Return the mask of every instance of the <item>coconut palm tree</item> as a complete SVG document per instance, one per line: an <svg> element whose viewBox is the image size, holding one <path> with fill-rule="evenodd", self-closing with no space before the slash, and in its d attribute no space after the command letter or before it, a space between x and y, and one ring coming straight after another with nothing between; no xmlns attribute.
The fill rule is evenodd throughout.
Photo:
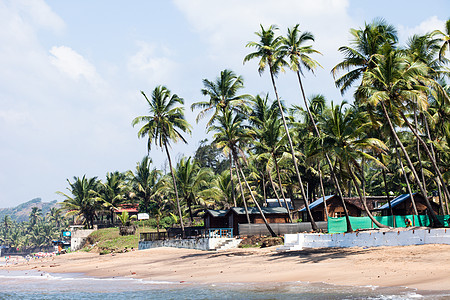
<svg viewBox="0 0 450 300"><path fill-rule="evenodd" d="M125 183L125 174L124 174L117 171L113 172L108 172L106 175L106 183L100 182L99 200L104 201L103 206L109 209L110 213L110 219L113 224L114 220L114 210L116 210L118 206L124 202L127 186Z"/></svg>
<svg viewBox="0 0 450 300"><path fill-rule="evenodd" d="M254 197L251 189L242 170L242 168L239 162L239 158L246 159L241 146L246 143L251 137L246 127L243 123L243 115L237 112L233 117L233 112L230 110L225 110L222 115L218 117L218 125L214 125L209 128L208 131L215 131L214 138L214 143L219 147L223 149L226 154L231 153L231 154L236 165L237 176L246 213L248 223L250 223L250 219L248 213L247 205L242 184L240 179L243 179L254 203L257 207L267 228L272 236L277 236L271 228L266 219L263 212Z"/></svg>
<svg viewBox="0 0 450 300"><path fill-rule="evenodd" d="M154 143L166 152L172 177L180 221L181 228L184 236L184 226L182 218L181 208L177 190L176 179L173 171L171 158L168 147L171 141L176 142L180 140L187 143L181 133L191 133L191 127L184 117L184 107L177 105L184 105L184 100L177 95L173 94L164 86L157 86L152 93L150 100L142 90L141 92L149 106L149 115L136 117L131 124L134 126L143 122L144 124L138 132L138 137L142 138L148 135L148 151L150 151L152 143Z"/></svg>
<svg viewBox="0 0 450 300"><path fill-rule="evenodd" d="M209 97L209 101L204 101L196 102L191 105L191 109L201 109L196 119L197 122L205 116L206 114L213 113L206 126L208 127L212 125L216 119L225 109L230 108L234 110L241 111L240 106L245 103L245 100L249 95L238 95L239 90L244 87L244 81L242 76L237 76L232 70L224 69L214 82L207 79L203 79L203 84L204 88L200 91L203 95Z"/></svg>
<svg viewBox="0 0 450 300"><path fill-rule="evenodd" d="M201 110L197 116L196 120L197 122L207 114L213 111L213 114L208 122L206 126L207 130L225 110L230 109L237 112L242 112L245 108L246 98L250 97L247 95L238 95L238 93L244 86L244 81L242 76L237 76L232 70L224 69L214 82L207 79L203 79L203 85L204 87L201 91L203 95L209 97L209 101L204 101L196 102L191 105L192 110L199 108ZM236 205L236 200L233 185L233 174L232 176L233 162L231 153L230 151L229 156L230 165L229 168L232 187L232 196L235 207Z"/></svg>
<svg viewBox="0 0 450 300"><path fill-rule="evenodd" d="M52 207L49 211L46 216L46 220L47 220L50 222L55 224L57 228L60 228L63 222L62 212L61 208L56 207Z"/></svg>
<svg viewBox="0 0 450 300"><path fill-rule="evenodd" d="M134 172L130 171L128 173L128 177L130 178L131 188L131 192L134 197L138 199L140 203L139 208L141 212L150 212L149 206L150 207L153 200L158 192L159 185L158 184L160 179L162 175L161 171L151 167L152 161L148 156L144 156L142 160L138 163Z"/></svg>
<svg viewBox="0 0 450 300"><path fill-rule="evenodd" d="M175 175L177 179L179 192L181 197L185 200L188 206L189 211L189 215L192 223L194 221L192 212L192 208L193 204L200 202L200 190L207 188L209 180L212 178L213 174L212 170L207 168L200 168L197 162L190 157L189 158L183 157L177 164Z"/></svg>
<svg viewBox="0 0 450 300"><path fill-rule="evenodd" d="M288 57L290 62L289 66L297 75L298 80L305 106L308 114L309 120L313 124L314 134L318 137L320 137L320 133L316 125L315 120L310 110L301 78L302 68L312 72L317 68L320 64L308 55L316 53L320 54L318 50L313 49L311 45L303 46L304 43L310 41L314 41L314 36L309 32L300 33L299 24L298 24L291 29L288 29L287 37L283 38L283 44L282 51L286 57ZM352 229L348 212L343 197L340 186L328 155L325 153L326 160L329 166L331 174L338 192L345 215L347 224L347 232L352 232Z"/></svg>
<svg viewBox="0 0 450 300"><path fill-rule="evenodd" d="M414 99L421 105L426 106L426 97L421 90L416 88L419 84L417 80L418 75L426 73L426 66L419 63L410 64L407 60L400 52L395 50L389 45L385 45L381 53L373 56L374 67L364 73L362 83L357 92L360 95L358 101L367 102L374 107L380 105L393 137L395 141L402 151L421 193L424 197L428 209L434 226L440 226L442 225L437 218L427 198L426 190L421 182L409 155L402 142L399 138L392 121L390 115L400 116L404 108L404 104L409 99Z"/></svg>
<svg viewBox="0 0 450 300"><path fill-rule="evenodd" d="M225 155L231 156L235 164L238 157L238 153L242 154L242 150L239 144L244 143L250 139L250 137L247 126L243 124L243 114L237 113L233 116L232 110L224 110L222 114L218 116L217 121L218 124L210 126L206 132L215 132L213 142L218 148L222 149ZM247 204L244 193L242 184L240 178L239 172L236 173L243 203L247 218L248 223L250 223L250 219L248 213ZM232 176L232 172L230 172L230 177ZM234 200L235 205L236 207L236 201Z"/></svg>
<svg viewBox="0 0 450 300"><path fill-rule="evenodd" d="M312 230L317 231L318 229L310 211L308 201L298 167L293 144L289 131L281 102L276 88L275 77L285 64L281 50L282 42L282 37L276 37L274 31L278 29L278 27L272 24L267 30L260 24L261 30L262 31L254 33L260 38L259 42L250 42L245 46L256 48L256 51L247 55L244 59L244 63L253 59L259 59L259 66L258 70L261 75L268 65L272 83L278 104L289 145L295 170L300 188L301 194L304 200L307 213L311 221Z"/></svg>
<svg viewBox="0 0 450 300"><path fill-rule="evenodd" d="M32 207L32 209L30 213L29 218L30 227L32 227L38 223L38 222L42 220L42 209L41 209L37 207Z"/></svg>
<svg viewBox="0 0 450 300"><path fill-rule="evenodd" d="M364 177L362 165L364 163L361 159L367 159L377 163L380 167L385 168L376 158L365 151L372 151L379 153L387 149L383 142L375 138L369 138L365 136L365 132L371 126L370 122L366 122L363 117L351 109L344 109L344 105L348 104L344 101L339 105L331 104L330 110L322 116L320 126L324 136L322 144L323 151L333 153L337 162L344 167L341 172L345 171L353 182L357 190L366 213L378 227L388 227L378 222L372 215L367 206L365 195L361 191L359 181L355 174L355 170L361 174L361 180L364 181Z"/></svg>
<svg viewBox="0 0 450 300"><path fill-rule="evenodd" d="M201 193L203 198L211 199L214 200L213 208L217 210L217 206L224 209L227 209L233 206L230 175L229 171L226 170L221 173L215 176L211 181L210 187L208 189L204 189Z"/></svg>
<svg viewBox="0 0 450 300"><path fill-rule="evenodd" d="M56 193L67 198L60 202L62 209L66 210L66 216L76 216L77 219L82 218L89 229L93 228L94 219L96 216L96 211L101 207L97 197L99 184L96 177L88 178L84 175L82 178L74 177L74 181L73 183L68 180L69 185L68 189L72 195L71 197L67 194L59 191Z"/></svg>
<svg viewBox="0 0 450 300"><path fill-rule="evenodd" d="M332 68L331 72L336 81L335 82L337 87L339 87L342 94L358 80L362 77L363 73L373 67L373 55L379 53L381 47L386 43L394 46L398 39L396 30L394 26L390 25L384 20L379 18L374 20L370 24L365 24L364 28L356 29L351 29L350 34L354 37L351 42L351 46L343 46L338 49L344 56L344 60ZM348 71L348 72L336 79L337 74L342 71Z"/></svg>

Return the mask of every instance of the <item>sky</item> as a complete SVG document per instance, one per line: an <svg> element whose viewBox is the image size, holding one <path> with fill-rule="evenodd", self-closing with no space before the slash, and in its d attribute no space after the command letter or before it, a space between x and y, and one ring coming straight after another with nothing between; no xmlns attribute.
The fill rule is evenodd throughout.
<svg viewBox="0 0 450 300"><path fill-rule="evenodd" d="M149 0L120 1L116 0L80 0L74 1L46 0L0 0L0 207L11 207L38 197L45 202L64 199L56 191L67 192L68 180L85 175L103 180L107 172L134 170L137 164L147 153L147 140L136 137L139 126L132 128L132 118L149 113L141 91L149 95L157 85L164 85L185 100L186 118L193 127L191 136L186 135L188 144L172 144L171 152L175 162L183 155L193 155L201 139L212 137L205 132L205 120L195 123L197 111L191 112L190 105L194 102L209 100L201 95L202 79L213 80L226 68L244 77L245 85L244 93L252 94L269 93L274 100L269 73L258 74L256 60L243 64L243 58L253 50L244 46L250 41L257 41L256 31L263 25L277 24L283 36L289 28L298 23L302 31L311 31L315 37L314 48L323 53L314 57L323 67L313 73L305 73L304 83L307 95L324 94L329 102L351 101L350 95L340 96L329 70L343 58L337 50L340 46L349 45L349 28L358 28L380 16L398 29L401 44L413 34L420 34L437 29L443 30L445 20L449 19L450 4L449 0L411 1L323 0L245 0L169 0L165 1ZM302 103L295 74L289 71L278 76L277 81L280 97L289 105ZM150 153L156 168L166 168L166 157L160 149L155 148Z"/></svg>

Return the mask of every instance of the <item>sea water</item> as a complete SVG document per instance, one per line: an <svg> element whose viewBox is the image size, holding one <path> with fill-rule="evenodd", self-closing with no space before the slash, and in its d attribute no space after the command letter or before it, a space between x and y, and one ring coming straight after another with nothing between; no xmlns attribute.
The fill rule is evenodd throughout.
<svg viewBox="0 0 450 300"><path fill-rule="evenodd" d="M152 281L128 278L96 278L86 277L79 274L53 274L36 271L14 271L0 270L0 299L116 299L201 299L417 299L450 299L450 295L435 293L422 293L411 289L399 288L355 287L299 282L265 284L195 284L187 282L174 282Z"/></svg>

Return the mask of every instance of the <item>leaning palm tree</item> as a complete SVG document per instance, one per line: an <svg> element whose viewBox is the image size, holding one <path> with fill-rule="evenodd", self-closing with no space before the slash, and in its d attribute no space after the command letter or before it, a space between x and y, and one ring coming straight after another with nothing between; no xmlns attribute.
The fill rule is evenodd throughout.
<svg viewBox="0 0 450 300"><path fill-rule="evenodd" d="M404 103L408 99L414 99L422 103L426 107L426 97L424 97L422 89L417 89L418 83L417 77L426 72L426 68L423 64L417 63L410 64L400 52L395 50L389 45L385 45L382 54L376 54L374 57L374 67L364 73L361 86L357 89L358 101L366 102L373 106L380 105L395 142L399 146L402 151L419 189L424 198L434 226L442 226L428 200L426 190L419 178L414 166L404 145L399 138L390 115L400 116L405 108ZM414 128L410 128L414 133Z"/></svg>
<svg viewBox="0 0 450 300"><path fill-rule="evenodd" d="M132 122L133 127L140 123L145 123L138 133L138 137L142 138L148 135L148 151L150 151L153 142L158 146L165 150L167 156L172 177L180 221L181 228L184 236L184 226L182 218L181 208L177 188L176 181L172 166L172 163L168 147L171 141L177 142L179 140L187 143L181 132L190 133L190 124L184 119L184 107L178 105L184 105L184 100L177 95L173 94L164 86L157 86L152 93L150 100L142 90L141 92L149 106L149 111L150 115L136 117Z"/></svg>
<svg viewBox="0 0 450 300"><path fill-rule="evenodd" d="M274 31L278 29L278 27L272 24L267 30L260 24L261 30L262 31L254 33L260 38L260 42L250 42L245 46L256 48L256 51L247 55L244 59L244 63L256 58L259 59L259 66L258 70L260 75L263 73L267 66L268 66L275 95L277 100L290 149L295 170L299 184L302 197L303 197L308 216L310 218L312 229L315 231L319 230L310 211L308 201L298 167L297 161L293 144L289 131L281 102L276 88L275 77L286 63L283 59L281 50L282 42L282 37L276 37Z"/></svg>
<svg viewBox="0 0 450 300"><path fill-rule="evenodd" d="M242 146L250 137L246 127L243 124L243 116L237 112L234 116L231 110L226 110L218 119L219 124L210 127L208 131L215 131L214 138L214 143L219 147L223 149L226 153L230 152L236 165L236 171L246 214L248 223L250 222L244 191L240 178L242 178L247 188L254 203L258 209L268 230L272 236L276 236L276 235L268 223L263 212L255 198L243 172L239 161L239 157L244 158Z"/></svg>
<svg viewBox="0 0 450 300"><path fill-rule="evenodd" d="M384 168L384 166L374 157L367 152L372 151L376 153L384 152L387 148L383 142L375 138L370 138L365 135L367 128L370 128L371 124L365 120L364 116L351 109L344 109L344 105L348 104L344 101L339 105L331 104L331 108L322 116L320 125L324 135L322 144L323 150L327 153L333 153L338 164L343 166L341 172L345 171L354 185L357 191L364 209L369 218L380 228L387 227L376 220L372 215L368 208L365 196L361 191L360 184L355 172L361 173L361 178L364 183L364 175L363 168L364 160L369 160L376 163L379 167Z"/></svg>
<svg viewBox="0 0 450 300"><path fill-rule="evenodd" d="M302 69L304 69L313 72L320 64L308 55L316 53L320 54L318 50L313 49L311 45L303 46L304 43L310 41L314 41L314 37L312 33L308 32L304 32L300 34L299 26L298 24L291 29L288 29L287 37L283 38L283 42L282 53L289 58L291 71L292 70L296 72L302 95L309 119L313 126L314 134L318 137L320 137L320 133L310 109L305 93L303 84L301 79ZM331 161L326 153L325 154L326 160L330 169L331 174L342 204L347 224L347 232L352 232L352 229L348 212L341 190L339 182L333 169Z"/></svg>

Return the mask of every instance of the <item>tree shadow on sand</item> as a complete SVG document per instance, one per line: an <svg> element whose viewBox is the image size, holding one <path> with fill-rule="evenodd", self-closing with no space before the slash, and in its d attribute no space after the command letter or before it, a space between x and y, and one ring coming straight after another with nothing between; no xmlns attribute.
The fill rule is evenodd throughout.
<svg viewBox="0 0 450 300"><path fill-rule="evenodd" d="M368 251L362 248L320 248L318 249L307 249L294 251L276 252L262 253L257 250L248 252L242 251L237 251L229 250L221 252L204 252L186 255L179 258L186 259L195 257L198 258L216 258L247 257L257 255L264 257L264 260L271 261L294 258L298 258L298 263L316 263L327 260L343 258L364 253Z"/></svg>
<svg viewBox="0 0 450 300"><path fill-rule="evenodd" d="M307 249L292 251L278 252L270 254L271 258L270 260L274 261L276 260L295 257L298 257L298 262L303 263L317 263L322 261L343 258L364 253L368 251L361 248L319 248L317 249Z"/></svg>

